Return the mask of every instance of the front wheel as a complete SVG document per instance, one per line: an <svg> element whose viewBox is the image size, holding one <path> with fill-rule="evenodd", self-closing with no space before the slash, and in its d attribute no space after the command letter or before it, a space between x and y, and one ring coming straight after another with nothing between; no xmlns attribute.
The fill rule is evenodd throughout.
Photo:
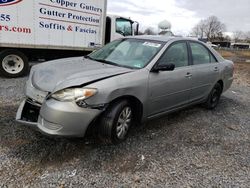
<svg viewBox="0 0 250 188"><path fill-rule="evenodd" d="M218 83L216 83L209 95L209 96L205 104L205 107L208 109L213 109L218 105L222 92L222 88L220 84Z"/></svg>
<svg viewBox="0 0 250 188"><path fill-rule="evenodd" d="M115 144L119 143L123 141L127 138L128 134L128 133L133 122L133 110L129 102L125 100L113 104L109 109L108 107L107 111L102 115L100 122L99 129L99 134L102 139L106 142L110 143L110 142Z"/></svg>
<svg viewBox="0 0 250 188"><path fill-rule="evenodd" d="M29 65L27 57L24 54L17 50L5 50L0 53L0 75L11 78L14 78L26 75L27 74L29 69Z"/></svg>

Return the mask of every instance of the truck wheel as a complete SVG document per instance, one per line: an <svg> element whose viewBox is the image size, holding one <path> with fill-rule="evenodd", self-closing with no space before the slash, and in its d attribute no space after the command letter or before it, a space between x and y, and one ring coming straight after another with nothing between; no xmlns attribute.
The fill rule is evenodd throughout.
<svg viewBox="0 0 250 188"><path fill-rule="evenodd" d="M124 100L117 103L116 103L109 108L107 110L102 116L100 121L99 130L99 135L104 142L109 143L117 144L123 141L127 138L129 130L133 122L133 110L131 106L128 101Z"/></svg>
<svg viewBox="0 0 250 188"><path fill-rule="evenodd" d="M4 76L5 77L14 78L26 75L28 73L29 69L29 65L27 57L22 53L20 51L14 50L5 50L0 53L0 75Z"/></svg>

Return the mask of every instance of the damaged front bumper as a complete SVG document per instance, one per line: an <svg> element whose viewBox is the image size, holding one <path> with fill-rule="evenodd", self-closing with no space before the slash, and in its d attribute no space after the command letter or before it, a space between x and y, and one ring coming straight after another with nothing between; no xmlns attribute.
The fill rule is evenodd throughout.
<svg viewBox="0 0 250 188"><path fill-rule="evenodd" d="M53 99L49 99L45 101L41 104L29 98L21 103L16 115L16 119L19 123L30 126L37 129L41 132L48 135L62 136L79 137L83 137L87 131L88 127L103 111L99 109L83 108L79 107L76 103L72 102L61 102Z"/></svg>

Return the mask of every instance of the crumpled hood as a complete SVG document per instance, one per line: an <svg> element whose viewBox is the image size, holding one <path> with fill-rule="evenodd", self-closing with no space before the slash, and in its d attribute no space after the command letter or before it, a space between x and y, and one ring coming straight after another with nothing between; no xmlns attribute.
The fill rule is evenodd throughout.
<svg viewBox="0 0 250 188"><path fill-rule="evenodd" d="M33 67L31 73L31 82L34 87L43 91L50 92L55 92L68 87L77 86L94 82L103 79L133 71L133 70L126 68L105 64L87 59L85 59L82 57L73 58L61 59L40 64Z"/></svg>

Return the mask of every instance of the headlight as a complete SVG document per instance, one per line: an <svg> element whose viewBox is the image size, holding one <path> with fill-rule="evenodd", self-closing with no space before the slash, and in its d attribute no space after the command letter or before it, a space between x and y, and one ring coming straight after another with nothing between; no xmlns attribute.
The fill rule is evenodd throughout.
<svg viewBox="0 0 250 188"><path fill-rule="evenodd" d="M95 95L97 93L97 89L87 88L73 88L69 89L65 89L57 92L53 94L52 95L51 97L57 100L62 101L74 101L78 102L79 101L84 100Z"/></svg>

